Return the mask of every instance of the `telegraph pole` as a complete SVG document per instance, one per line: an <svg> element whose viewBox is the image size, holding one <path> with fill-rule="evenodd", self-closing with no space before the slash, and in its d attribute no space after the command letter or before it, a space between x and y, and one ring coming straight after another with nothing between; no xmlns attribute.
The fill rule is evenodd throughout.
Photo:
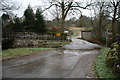
<svg viewBox="0 0 120 80"><path fill-rule="evenodd" d="M118 12L118 18L119 16L118 23L118 33L120 36L120 30L119 32L120 28L120 4L119 2L119 6L118 9L119 7Z"/></svg>

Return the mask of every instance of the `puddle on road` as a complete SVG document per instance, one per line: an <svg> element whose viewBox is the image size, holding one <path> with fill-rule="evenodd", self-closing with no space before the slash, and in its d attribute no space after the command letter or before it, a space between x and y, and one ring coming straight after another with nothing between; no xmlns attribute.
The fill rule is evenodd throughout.
<svg viewBox="0 0 120 80"><path fill-rule="evenodd" d="M84 40L80 39L72 39L72 42L69 44L62 47L62 48L67 49L86 49L84 50L89 49L91 50L92 49L100 49L102 47L100 45L94 44Z"/></svg>
<svg viewBox="0 0 120 80"><path fill-rule="evenodd" d="M59 52L53 55L51 55L56 57L57 56L63 56L64 55L66 57L70 57L79 56L87 54L97 54L99 49L94 49L88 50L90 49L86 50L82 50L76 49L78 50L74 49L68 49L66 50L62 49L57 51Z"/></svg>
<svg viewBox="0 0 120 80"><path fill-rule="evenodd" d="M90 50L88 51L82 50L83 51L79 50L75 51L77 50L59 50L59 52L47 58L46 62L45 63L46 68L42 68L45 70L42 74L41 72L41 76L48 77L54 76L55 77L56 75L57 78L60 77L66 76L72 72L70 71L72 71L79 60L81 56L89 54L97 54L98 51L96 50ZM62 54L59 53L63 52L62 53ZM44 76L45 75L47 76Z"/></svg>
<svg viewBox="0 0 120 80"><path fill-rule="evenodd" d="M62 52L66 55L77 56L81 55L80 54L80 52L67 50L65 50Z"/></svg>

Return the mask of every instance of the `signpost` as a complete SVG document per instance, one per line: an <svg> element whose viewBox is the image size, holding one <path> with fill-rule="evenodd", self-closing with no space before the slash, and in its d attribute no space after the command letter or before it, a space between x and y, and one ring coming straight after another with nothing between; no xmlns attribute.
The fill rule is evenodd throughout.
<svg viewBox="0 0 120 80"><path fill-rule="evenodd" d="M57 39L58 41L60 38L61 34L60 33L56 33Z"/></svg>
<svg viewBox="0 0 120 80"><path fill-rule="evenodd" d="M58 37L62 35L60 33L56 33L57 38Z"/></svg>

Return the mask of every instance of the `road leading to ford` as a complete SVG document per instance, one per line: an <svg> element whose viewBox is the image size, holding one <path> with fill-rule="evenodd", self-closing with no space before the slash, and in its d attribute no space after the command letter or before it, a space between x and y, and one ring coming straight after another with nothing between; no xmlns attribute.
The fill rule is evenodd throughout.
<svg viewBox="0 0 120 80"><path fill-rule="evenodd" d="M90 43L86 41L80 39L76 39L74 36L72 39L72 42L69 44L64 46L60 49L53 50L42 52L19 58L16 59L6 60L2 62L3 74L2 74L4 78L87 78L85 77L89 76L90 69L96 58L98 54L100 46L96 44Z"/></svg>

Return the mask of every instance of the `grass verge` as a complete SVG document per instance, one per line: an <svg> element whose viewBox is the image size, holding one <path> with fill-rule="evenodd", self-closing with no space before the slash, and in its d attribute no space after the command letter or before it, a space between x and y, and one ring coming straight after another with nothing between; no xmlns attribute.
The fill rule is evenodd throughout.
<svg viewBox="0 0 120 80"><path fill-rule="evenodd" d="M49 50L58 48L59 47L66 45L70 43L70 41L46 41L48 42L44 42L41 46L38 47L40 48L16 48L4 50L2 50L2 55L1 54L0 56L2 56L2 61L3 60L14 58L25 56L29 55L33 53L37 53L37 52Z"/></svg>
<svg viewBox="0 0 120 80"><path fill-rule="evenodd" d="M8 59L19 57L25 56L30 54L35 53L42 51L54 49L52 48L16 48L12 49L2 50L2 58L3 60Z"/></svg>
<svg viewBox="0 0 120 80"><path fill-rule="evenodd" d="M110 48L104 48L102 49L101 49L98 57L95 64L94 68L96 73L99 78L116 78L116 76L110 72L110 71L107 67L105 63L105 61L108 51L109 53Z"/></svg>

